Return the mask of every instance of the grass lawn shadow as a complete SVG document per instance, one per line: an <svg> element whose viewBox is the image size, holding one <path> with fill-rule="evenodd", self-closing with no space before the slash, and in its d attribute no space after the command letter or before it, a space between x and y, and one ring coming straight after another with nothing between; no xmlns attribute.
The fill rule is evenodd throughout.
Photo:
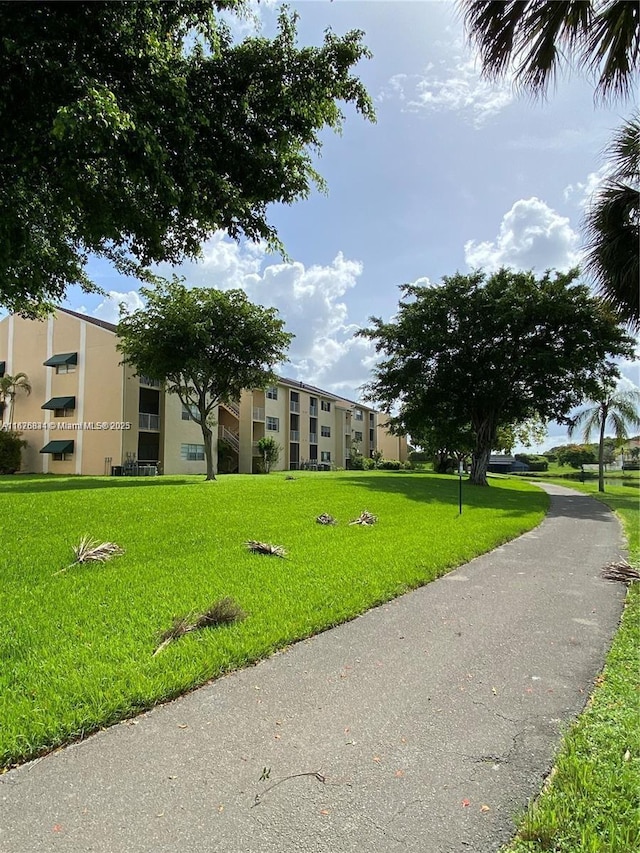
<svg viewBox="0 0 640 853"><path fill-rule="evenodd" d="M108 476L100 477L87 476L41 475L18 474L12 475L0 476L0 494L39 494L49 492L139 487L156 487L184 485L193 485L204 482L204 475L182 477L178 476L140 477L112 477Z"/></svg>

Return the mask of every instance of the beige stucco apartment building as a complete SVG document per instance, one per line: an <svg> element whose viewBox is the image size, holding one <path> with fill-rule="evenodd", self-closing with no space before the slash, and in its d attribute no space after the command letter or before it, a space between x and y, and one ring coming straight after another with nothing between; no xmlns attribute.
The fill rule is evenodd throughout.
<svg viewBox="0 0 640 853"><path fill-rule="evenodd" d="M16 392L12 413L8 405L3 413L3 427L17 429L28 444L23 453L22 472L97 475L115 473L202 473L206 470L201 431L175 395L166 394L158 382L136 375L132 368L122 365L115 325L65 309L59 309L45 321L35 321L13 315L0 320L0 375L27 374L33 392ZM270 389L244 391L239 403L220 407L216 414L219 436L219 471L249 473L259 469L258 440L271 435L281 447L281 458L275 469L349 467L352 448L356 446L365 457L380 449L385 458L406 459L406 440L388 434L384 427L385 417L372 409L300 382L282 378Z"/></svg>

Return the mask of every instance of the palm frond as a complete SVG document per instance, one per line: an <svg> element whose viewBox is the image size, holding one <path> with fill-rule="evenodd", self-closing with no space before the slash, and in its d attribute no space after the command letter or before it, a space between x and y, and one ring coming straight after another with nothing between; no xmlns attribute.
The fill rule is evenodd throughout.
<svg viewBox="0 0 640 853"><path fill-rule="evenodd" d="M608 580L622 582L628 584L635 582L640 581L640 571L629 564L625 559L607 564L602 570L602 576Z"/></svg>
<svg viewBox="0 0 640 853"><path fill-rule="evenodd" d="M99 562L105 562L116 556L124 554L124 550L118 545L112 542L99 542L87 536L83 536L78 545L72 547L75 557L74 563Z"/></svg>
<svg viewBox="0 0 640 853"><path fill-rule="evenodd" d="M191 613L185 616L175 618L171 627L160 634L158 638L160 642L152 655L155 656L173 641L189 633L205 628L209 628L232 624L245 619L247 615L238 604L229 596L216 601L206 610L200 613Z"/></svg>
<svg viewBox="0 0 640 853"><path fill-rule="evenodd" d="M248 540L245 544L250 552L263 555L280 557L281 558L285 558L287 551L281 546L269 543L252 540Z"/></svg>
<svg viewBox="0 0 640 853"><path fill-rule="evenodd" d="M327 513L323 513L316 518L316 522L323 525L336 525L337 523L336 519L331 515Z"/></svg>
<svg viewBox="0 0 640 853"><path fill-rule="evenodd" d="M352 520L349 524L352 525L372 525L376 523L378 519L378 517L369 512L364 510L357 519Z"/></svg>

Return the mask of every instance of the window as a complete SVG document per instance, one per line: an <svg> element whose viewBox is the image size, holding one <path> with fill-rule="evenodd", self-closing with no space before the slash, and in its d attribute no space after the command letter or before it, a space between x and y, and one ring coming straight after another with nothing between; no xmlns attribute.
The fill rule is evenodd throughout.
<svg viewBox="0 0 640 853"><path fill-rule="evenodd" d="M277 400L278 398L278 389L276 386L272 386L268 388L267 387L266 396L268 399Z"/></svg>
<svg viewBox="0 0 640 853"><path fill-rule="evenodd" d="M186 406L182 403L182 411L181 416L183 421L188 421L193 419L199 415L198 407L194 404L190 404Z"/></svg>
<svg viewBox="0 0 640 853"><path fill-rule="evenodd" d="M321 402L321 410L326 412L330 412L331 410L331 403L327 401L323 400Z"/></svg>
<svg viewBox="0 0 640 853"><path fill-rule="evenodd" d="M363 433L360 431L354 431L354 440L357 441L361 442L363 439Z"/></svg>
<svg viewBox="0 0 640 853"><path fill-rule="evenodd" d="M321 426L321 436L324 437L331 437L331 428L328 426Z"/></svg>
<svg viewBox="0 0 640 853"><path fill-rule="evenodd" d="M67 452L63 453L57 452L52 454L52 459L55 461L70 461L72 458L72 454Z"/></svg>
<svg viewBox="0 0 640 853"><path fill-rule="evenodd" d="M69 363L71 364L62 364L56 365L56 374L62 375L63 374L68 374L76 372L76 364Z"/></svg>
<svg viewBox="0 0 640 853"><path fill-rule="evenodd" d="M205 458L204 445L196 444L181 444L181 458L190 461L203 461Z"/></svg>
<svg viewBox="0 0 640 853"><path fill-rule="evenodd" d="M321 462L330 462L331 460L331 455L330 451L321 451Z"/></svg>
<svg viewBox="0 0 640 853"><path fill-rule="evenodd" d="M279 431L279 418L275 417L268 416L266 419L266 429L270 431Z"/></svg>
<svg viewBox="0 0 640 853"><path fill-rule="evenodd" d="M362 421L363 419L363 414L362 410L358 409L355 409L354 414L354 419L358 421Z"/></svg>

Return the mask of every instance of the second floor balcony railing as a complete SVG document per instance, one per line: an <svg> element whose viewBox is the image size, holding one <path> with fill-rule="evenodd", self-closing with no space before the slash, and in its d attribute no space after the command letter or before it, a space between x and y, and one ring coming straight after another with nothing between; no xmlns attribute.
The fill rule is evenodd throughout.
<svg viewBox="0 0 640 853"><path fill-rule="evenodd" d="M290 441L293 442L299 442L300 440L300 434L299 430L291 430L290 433Z"/></svg>
<svg viewBox="0 0 640 853"><path fill-rule="evenodd" d="M265 408L255 407L253 409L253 421L265 422Z"/></svg>
<svg viewBox="0 0 640 853"><path fill-rule="evenodd" d="M309 436L309 443L312 444L316 444L318 439L317 433L310 433Z"/></svg>
<svg viewBox="0 0 640 853"><path fill-rule="evenodd" d="M145 413L139 412L139 429L147 431L160 431L160 416L156 414Z"/></svg>

